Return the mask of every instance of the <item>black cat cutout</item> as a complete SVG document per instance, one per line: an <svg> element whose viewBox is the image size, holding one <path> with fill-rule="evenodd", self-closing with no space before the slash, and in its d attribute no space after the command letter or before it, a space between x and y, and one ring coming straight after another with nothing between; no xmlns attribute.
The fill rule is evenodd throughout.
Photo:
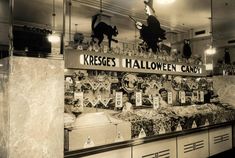
<svg viewBox="0 0 235 158"><path fill-rule="evenodd" d="M100 45L102 42L104 38L104 35L106 35L108 39L108 46L110 50L111 48L111 41L113 41L117 43L119 41L114 39L113 40L112 36L116 36L118 35L118 31L116 26L113 27L103 22L99 22L95 27L95 25L97 18L98 15L95 15L93 20L92 21L92 27L93 35L91 36L92 38L93 43L95 38L98 39L98 45L100 48Z"/></svg>
<svg viewBox="0 0 235 158"><path fill-rule="evenodd" d="M189 59L190 58L192 54L190 45L190 41L185 39L184 41L183 52L183 57L187 59Z"/></svg>
<svg viewBox="0 0 235 158"><path fill-rule="evenodd" d="M225 64L231 64L231 61L229 51L228 49L225 49L224 60Z"/></svg>

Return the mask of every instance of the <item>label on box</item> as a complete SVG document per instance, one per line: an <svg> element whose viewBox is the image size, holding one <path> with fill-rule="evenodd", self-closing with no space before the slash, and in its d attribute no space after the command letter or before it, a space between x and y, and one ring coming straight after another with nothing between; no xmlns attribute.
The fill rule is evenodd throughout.
<svg viewBox="0 0 235 158"><path fill-rule="evenodd" d="M178 123L176 130L177 131L182 131L182 127L180 123Z"/></svg>
<svg viewBox="0 0 235 158"><path fill-rule="evenodd" d="M143 128L142 128L138 136L138 138L141 138L146 137L146 134Z"/></svg>
<svg viewBox="0 0 235 158"><path fill-rule="evenodd" d="M200 102L204 102L204 91L200 91Z"/></svg>
<svg viewBox="0 0 235 158"><path fill-rule="evenodd" d="M197 125L194 119L192 126L192 128L197 128Z"/></svg>
<svg viewBox="0 0 235 158"><path fill-rule="evenodd" d="M136 92L136 106L142 106L142 92Z"/></svg>
<svg viewBox="0 0 235 158"><path fill-rule="evenodd" d="M160 104L160 101L158 96L154 96L156 97L153 97L153 109L158 109Z"/></svg>
<svg viewBox="0 0 235 158"><path fill-rule="evenodd" d="M91 138L89 137L91 136L89 136L84 144L84 148L94 147L95 145L95 144Z"/></svg>
<svg viewBox="0 0 235 158"><path fill-rule="evenodd" d="M180 91L179 94L180 102L184 104L186 101L185 95L185 91Z"/></svg>
<svg viewBox="0 0 235 158"><path fill-rule="evenodd" d="M115 95L115 107L119 108L123 107L123 103L122 99L123 97L123 93L121 92L116 92Z"/></svg>
<svg viewBox="0 0 235 158"><path fill-rule="evenodd" d="M168 92L168 104L172 104L173 102L172 96L172 92Z"/></svg>
<svg viewBox="0 0 235 158"><path fill-rule="evenodd" d="M208 120L207 118L204 125L205 126L211 125L210 124Z"/></svg>
<svg viewBox="0 0 235 158"><path fill-rule="evenodd" d="M119 131L116 137L114 142L119 142L124 141L124 140L123 136L122 136L120 131Z"/></svg>

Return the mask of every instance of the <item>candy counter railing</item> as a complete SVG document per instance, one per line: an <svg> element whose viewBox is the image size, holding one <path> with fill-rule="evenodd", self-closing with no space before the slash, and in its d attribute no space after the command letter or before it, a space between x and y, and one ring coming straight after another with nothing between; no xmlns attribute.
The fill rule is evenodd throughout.
<svg viewBox="0 0 235 158"><path fill-rule="evenodd" d="M231 126L234 119L233 103L227 104L220 103L216 97L210 100L214 103L204 103L204 92L208 89L213 89L211 82L204 82L213 80L204 78L204 67L179 63L171 63L160 61L156 61L149 59L140 59L128 56L119 56L107 54L87 52L68 51L65 61L66 67L65 87L66 91L65 98L67 117L65 127L65 149L70 150L69 152L65 152L65 157L84 157L90 155L89 157L150 157L154 155L163 155L173 157L192 157L199 154L204 157L226 150L232 147L232 130ZM154 95L162 88L167 89L171 97L165 106L159 106L159 103L154 103ZM214 150L213 143L209 146L208 142L212 143L212 138L216 140L216 145L220 150ZM141 103L137 102L137 92L141 93ZM215 130L215 136L213 130L221 126L226 126L226 128ZM121 99L117 97L117 92L121 92ZM186 93L184 97L180 96L181 91ZM163 149L169 145L169 149ZM156 66L165 65L160 68ZM96 153L102 153L98 155L93 155ZM121 100L122 103L117 103ZM127 102L131 104L124 104ZM123 108L121 104L125 105Z"/></svg>

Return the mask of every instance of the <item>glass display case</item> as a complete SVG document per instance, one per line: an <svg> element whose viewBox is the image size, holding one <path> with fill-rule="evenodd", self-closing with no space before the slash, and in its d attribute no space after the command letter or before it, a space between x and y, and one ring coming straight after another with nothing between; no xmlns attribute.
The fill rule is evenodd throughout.
<svg viewBox="0 0 235 158"><path fill-rule="evenodd" d="M67 150L74 150L104 145L108 145L113 143L146 138L204 127L217 124L228 122L235 120L235 115L234 106L221 102L213 83L213 78L205 76L203 66L178 63L171 63L159 61L154 61L167 66L157 69L147 69L147 64L151 63L151 59L144 59L127 56L119 56L102 53L96 55L85 51L76 51L72 50L67 52L66 60L70 61L65 72L65 117L66 119L65 128L67 135ZM90 59L93 57L98 59L109 59L119 67L99 64L95 65L90 65ZM141 66L138 68L126 68L126 62L138 62ZM84 62L82 59L87 56L88 60ZM189 71L183 71L184 69Z"/></svg>

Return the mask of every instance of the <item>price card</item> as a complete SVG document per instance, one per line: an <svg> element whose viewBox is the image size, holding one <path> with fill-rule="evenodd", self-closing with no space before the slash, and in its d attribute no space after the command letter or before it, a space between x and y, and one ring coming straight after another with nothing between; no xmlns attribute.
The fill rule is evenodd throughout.
<svg viewBox="0 0 235 158"><path fill-rule="evenodd" d="M200 102L204 102L204 91L200 91Z"/></svg>
<svg viewBox="0 0 235 158"><path fill-rule="evenodd" d="M172 104L173 102L172 96L172 92L168 92L168 104Z"/></svg>
<svg viewBox="0 0 235 158"><path fill-rule="evenodd" d="M119 108L122 107L123 107L123 103L122 99L123 97L123 93L121 92L116 92L115 95L115 107Z"/></svg>
<svg viewBox="0 0 235 158"><path fill-rule="evenodd" d="M193 102L197 102L199 97L198 91L193 91L193 97L192 98Z"/></svg>
<svg viewBox="0 0 235 158"><path fill-rule="evenodd" d="M136 106L142 106L142 92L136 92Z"/></svg>
<svg viewBox="0 0 235 158"><path fill-rule="evenodd" d="M179 94L180 101L183 105L186 101L185 94L185 91L180 91Z"/></svg>
<svg viewBox="0 0 235 158"><path fill-rule="evenodd" d="M78 106L82 109L79 109L83 111L83 105L84 107L83 100L84 102L83 96L83 92L75 92L74 95L74 100L75 100L79 101L77 102L77 106Z"/></svg>
<svg viewBox="0 0 235 158"><path fill-rule="evenodd" d="M160 104L160 101L158 96L154 96L156 97L153 97L153 109L158 109Z"/></svg>

